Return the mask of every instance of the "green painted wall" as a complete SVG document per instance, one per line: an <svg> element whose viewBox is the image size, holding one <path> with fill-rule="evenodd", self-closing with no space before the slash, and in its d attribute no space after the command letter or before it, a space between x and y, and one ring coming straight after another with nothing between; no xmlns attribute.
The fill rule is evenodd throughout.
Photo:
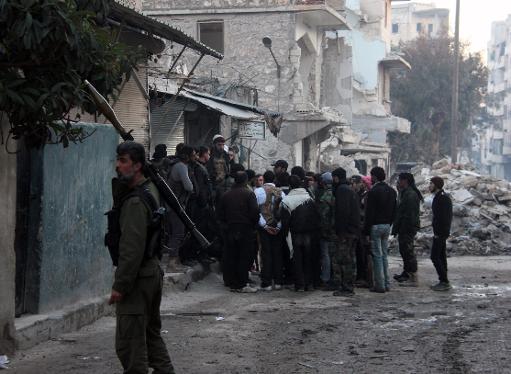
<svg viewBox="0 0 511 374"><path fill-rule="evenodd" d="M71 144L66 149L61 145L46 145L42 155L42 191L39 240L40 272L38 311L42 313L91 298L106 295L110 290L113 272L110 258L103 244L103 237L106 230L106 218L104 214L111 206L111 179L114 175L115 159L115 150L120 138L110 125L82 124L87 131L95 131L93 135L86 139L83 143Z"/></svg>
<svg viewBox="0 0 511 374"><path fill-rule="evenodd" d="M14 347L14 327L15 305L15 252L14 248L16 213L16 155L8 152L7 150L14 152L17 148L17 143L11 139L7 144L0 142L0 245L0 355L13 353ZM0 114L0 130L6 140L9 129L9 125L6 120L6 116Z"/></svg>

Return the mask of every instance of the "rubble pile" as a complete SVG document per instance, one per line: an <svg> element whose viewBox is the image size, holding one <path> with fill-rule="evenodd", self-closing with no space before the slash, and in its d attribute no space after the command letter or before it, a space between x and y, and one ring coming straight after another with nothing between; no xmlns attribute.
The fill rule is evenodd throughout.
<svg viewBox="0 0 511 374"><path fill-rule="evenodd" d="M441 176L445 182L444 190L450 195L453 202L453 219L451 235L447 242L447 250L450 255L492 255L511 254L511 184L506 181L476 173L470 165L452 165L447 158L436 162L430 168L423 165L417 166L411 171L414 175L418 189L425 195L425 201L421 209L421 229L417 236L415 245L418 253L429 254L433 236L431 223L432 217L431 207L432 197L428 189L430 179L434 176Z"/></svg>

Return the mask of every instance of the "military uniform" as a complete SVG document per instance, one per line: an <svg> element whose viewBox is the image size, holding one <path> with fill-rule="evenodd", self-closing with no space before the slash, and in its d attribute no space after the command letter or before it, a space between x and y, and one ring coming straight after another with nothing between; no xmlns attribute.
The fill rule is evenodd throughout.
<svg viewBox="0 0 511 374"><path fill-rule="evenodd" d="M160 308L162 293L163 274L157 257L145 258L147 233L152 213L140 196L131 196L125 200L122 205L119 219L121 234L119 245L119 260L112 289L122 294L122 300L116 304L117 323L115 344L117 354L126 374L146 374L149 366L154 369L153 373L162 374L175 373L164 342L160 334L161 329ZM159 195L155 186L148 180L144 178L138 185L146 185L153 196L159 201Z"/></svg>
<svg viewBox="0 0 511 374"><path fill-rule="evenodd" d="M357 242L357 237L353 235L346 235L342 236L339 236L336 247L330 246L330 252L332 271L332 283L337 286L338 286L339 290L349 291L353 291L355 274L354 267L355 269L355 253Z"/></svg>
<svg viewBox="0 0 511 374"><path fill-rule="evenodd" d="M358 195L350 188L345 179L341 177L341 183L335 191L335 227L338 238L337 250L332 257L332 267L334 278L334 282L339 284L339 291L345 291L352 294L354 288L355 258L355 252L358 238L360 234L360 208Z"/></svg>
<svg viewBox="0 0 511 374"><path fill-rule="evenodd" d="M331 260L337 250L337 246L338 238L335 232L334 225L334 220L335 200L331 186L327 186L319 195L318 208L321 218L320 242L321 252L321 263L322 267L321 274L321 280L325 283L330 281L334 282L334 276L332 276L331 269L332 264Z"/></svg>

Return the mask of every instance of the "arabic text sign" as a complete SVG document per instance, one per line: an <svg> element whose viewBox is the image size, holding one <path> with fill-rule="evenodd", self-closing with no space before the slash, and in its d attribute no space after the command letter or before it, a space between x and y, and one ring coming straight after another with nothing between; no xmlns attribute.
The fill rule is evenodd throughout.
<svg viewBox="0 0 511 374"><path fill-rule="evenodd" d="M239 134L240 138L248 139L265 140L265 122L261 121L244 121L239 123L239 128L238 126Z"/></svg>

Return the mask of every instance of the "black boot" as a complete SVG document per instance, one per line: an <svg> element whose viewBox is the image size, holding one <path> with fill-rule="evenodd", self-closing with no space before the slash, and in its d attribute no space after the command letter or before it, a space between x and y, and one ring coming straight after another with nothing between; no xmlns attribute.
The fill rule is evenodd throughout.
<svg viewBox="0 0 511 374"><path fill-rule="evenodd" d="M407 272L404 271L400 274L396 274L394 275L394 279L400 283L408 280L410 276L409 275Z"/></svg>

